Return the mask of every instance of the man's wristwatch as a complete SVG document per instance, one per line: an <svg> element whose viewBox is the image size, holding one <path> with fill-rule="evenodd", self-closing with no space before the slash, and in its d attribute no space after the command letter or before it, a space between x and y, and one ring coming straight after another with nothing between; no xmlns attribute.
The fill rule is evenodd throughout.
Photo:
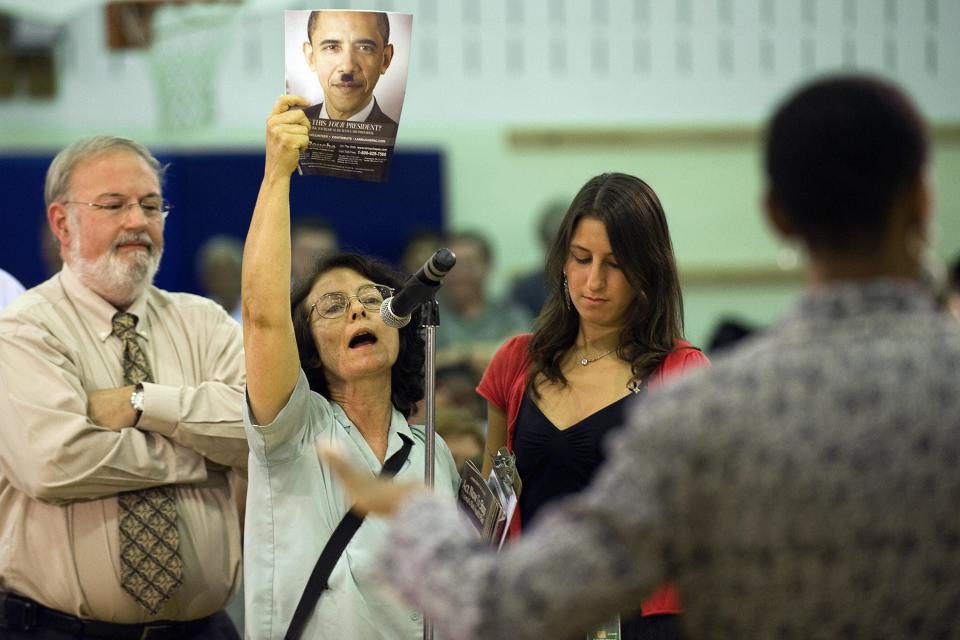
<svg viewBox="0 0 960 640"><path fill-rule="evenodd" d="M142 383L137 383L130 397L130 403L136 414L134 425L138 423L143 411L144 405L144 388Z"/></svg>

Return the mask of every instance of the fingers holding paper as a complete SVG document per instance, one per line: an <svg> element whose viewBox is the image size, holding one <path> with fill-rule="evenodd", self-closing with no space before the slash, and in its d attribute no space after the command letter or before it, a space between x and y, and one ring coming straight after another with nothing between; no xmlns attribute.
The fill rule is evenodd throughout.
<svg viewBox="0 0 960 640"><path fill-rule="evenodd" d="M299 96L284 94L277 99L267 120L266 149L266 162L268 169L272 167L285 174L289 174L296 168L300 153L307 148L309 140L309 120L300 108L309 104L307 100Z"/></svg>

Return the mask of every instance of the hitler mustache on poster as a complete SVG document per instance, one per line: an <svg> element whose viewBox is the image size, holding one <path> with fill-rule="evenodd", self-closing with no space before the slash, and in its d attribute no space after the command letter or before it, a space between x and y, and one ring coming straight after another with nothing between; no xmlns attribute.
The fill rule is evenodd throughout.
<svg viewBox="0 0 960 640"><path fill-rule="evenodd" d="M285 11L285 57L287 93L304 96L311 104L303 110L310 120L310 143L300 158L300 172L305 175L323 175L378 182L387 180L405 92L410 49L412 15L388 12L335 10Z"/></svg>

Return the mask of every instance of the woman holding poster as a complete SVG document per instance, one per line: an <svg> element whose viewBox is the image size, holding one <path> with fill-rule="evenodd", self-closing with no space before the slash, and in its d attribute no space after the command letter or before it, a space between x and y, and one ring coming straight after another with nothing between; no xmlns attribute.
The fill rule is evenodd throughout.
<svg viewBox="0 0 960 640"><path fill-rule="evenodd" d="M242 298L247 383L244 421L251 450L245 540L246 636L262 640L298 637L373 640L418 639L423 636L421 614L384 594L371 570L374 549L383 542L386 526L384 518L355 515L343 488L317 456L315 445L333 446L373 475L393 476L402 481L422 481L424 470L425 432L406 421L423 395L424 344L416 320L400 330L385 325L378 313L381 303L400 285L402 277L375 260L356 254L337 254L323 259L290 296L291 259L289 193L291 174L307 141L309 121L300 108L307 103L302 97L286 95L279 98L267 123L265 173L245 244ZM435 481L437 491L453 495L460 480L450 452L437 435Z"/></svg>

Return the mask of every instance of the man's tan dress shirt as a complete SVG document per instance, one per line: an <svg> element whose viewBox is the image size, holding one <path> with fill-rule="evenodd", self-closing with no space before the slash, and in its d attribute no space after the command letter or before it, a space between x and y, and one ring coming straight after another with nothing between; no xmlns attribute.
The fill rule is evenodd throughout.
<svg viewBox="0 0 960 640"><path fill-rule="evenodd" d="M115 431L98 426L87 417L88 394L96 390L123 387L120 340L111 335L111 320L117 309L86 287L66 265L60 273L24 294L0 314L0 591L14 592L52 608L84 618L121 623L139 623L156 619L191 620L220 611L240 585L240 529L236 505L231 496L232 468L246 469L248 451L242 421L244 370L240 327L215 303L197 296L150 288L127 310L140 318L136 331L158 382L144 384L144 411L136 427ZM169 484L175 485L184 573L182 586L154 617L121 588L118 554L117 492Z"/></svg>

